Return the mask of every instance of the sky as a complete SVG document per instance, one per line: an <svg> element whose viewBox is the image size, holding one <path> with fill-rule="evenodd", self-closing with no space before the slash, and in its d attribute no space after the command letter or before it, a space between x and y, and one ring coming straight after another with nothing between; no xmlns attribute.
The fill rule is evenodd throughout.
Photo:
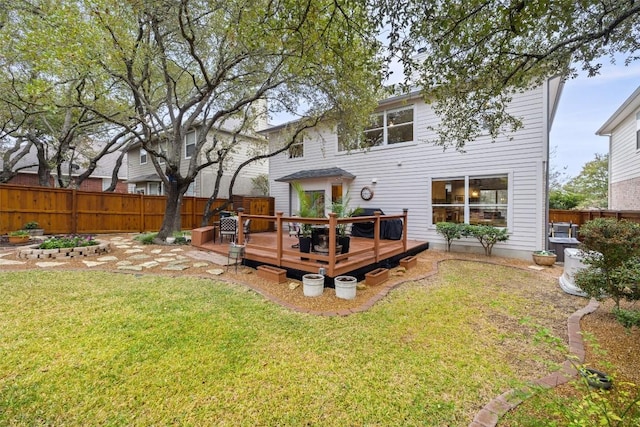
<svg viewBox="0 0 640 427"><path fill-rule="evenodd" d="M550 161L552 168L558 171L564 171L568 177L574 177L578 175L586 163L595 159L595 153L606 154L608 150L608 137L594 134L611 116L633 92L640 84L640 63L637 62L625 67L621 60L619 64L603 64L603 69L600 75L591 78L582 75L565 83L551 131L550 136L550 147L556 151Z"/></svg>

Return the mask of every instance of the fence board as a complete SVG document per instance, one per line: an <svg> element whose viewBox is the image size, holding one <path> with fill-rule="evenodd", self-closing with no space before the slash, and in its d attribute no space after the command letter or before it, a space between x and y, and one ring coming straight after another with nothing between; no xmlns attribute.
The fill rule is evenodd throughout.
<svg viewBox="0 0 640 427"><path fill-rule="evenodd" d="M121 193L92 192L57 188L20 186L7 184L0 184L0 235L22 228L26 222L37 221L47 234L141 232L152 232L160 229L165 210L166 200L165 196L155 196ZM181 207L182 228L186 230L200 227L207 198L185 197ZM214 207L222 205L227 200L219 199L213 202ZM268 201L273 207L273 198L262 198ZM219 219L215 216L210 223Z"/></svg>
<svg viewBox="0 0 640 427"><path fill-rule="evenodd" d="M549 209L549 222L569 222L580 225L596 218L608 218L625 219L634 222L640 223L640 211L627 211L605 210L563 210Z"/></svg>

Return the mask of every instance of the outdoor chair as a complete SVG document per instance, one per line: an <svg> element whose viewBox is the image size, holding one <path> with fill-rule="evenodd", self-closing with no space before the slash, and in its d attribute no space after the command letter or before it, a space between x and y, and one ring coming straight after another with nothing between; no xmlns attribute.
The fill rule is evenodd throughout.
<svg viewBox="0 0 640 427"><path fill-rule="evenodd" d="M247 219L244 221L243 228L243 235L246 243L247 241L248 243L250 236L250 229L251 219Z"/></svg>
<svg viewBox="0 0 640 427"><path fill-rule="evenodd" d="M222 242L225 236L229 237L230 241L234 241L235 243L237 231L237 217L220 217L220 241Z"/></svg>
<svg viewBox="0 0 640 427"><path fill-rule="evenodd" d="M299 224L298 223L290 222L288 223L289 235L291 237L299 237L299 236L301 229Z"/></svg>

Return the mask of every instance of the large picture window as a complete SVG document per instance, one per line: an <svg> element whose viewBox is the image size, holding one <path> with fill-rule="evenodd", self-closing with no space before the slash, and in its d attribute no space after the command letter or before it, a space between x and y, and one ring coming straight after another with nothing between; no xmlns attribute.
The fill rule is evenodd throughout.
<svg viewBox="0 0 640 427"><path fill-rule="evenodd" d="M502 227L507 227L508 195L508 175L502 175L477 177L467 176L448 179L432 179L432 220L433 224L440 222L466 223L473 224L484 224Z"/></svg>
<svg viewBox="0 0 640 427"><path fill-rule="evenodd" d="M412 106L395 109L387 110L373 114L369 123L363 131L362 137L360 141L345 141L345 138L341 137L340 127L338 127L338 151L345 151L358 148L368 148L414 141L414 110Z"/></svg>

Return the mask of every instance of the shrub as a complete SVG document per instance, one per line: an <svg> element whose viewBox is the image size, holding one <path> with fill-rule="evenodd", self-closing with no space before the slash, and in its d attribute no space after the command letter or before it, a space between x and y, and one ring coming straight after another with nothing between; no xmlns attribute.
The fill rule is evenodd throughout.
<svg viewBox="0 0 640 427"><path fill-rule="evenodd" d="M618 308L614 308L613 312L618 322L624 326L625 328L630 329L634 326L640 327L640 311L636 310L629 310Z"/></svg>
<svg viewBox="0 0 640 427"><path fill-rule="evenodd" d="M39 223L35 221L31 221L24 224L23 229L28 230L40 229L39 224Z"/></svg>
<svg viewBox="0 0 640 427"><path fill-rule="evenodd" d="M39 245L37 249L55 249L64 248L83 247L96 245L99 243L94 240L92 236L69 235L60 237L58 236L51 237L46 240Z"/></svg>
<svg viewBox="0 0 640 427"><path fill-rule="evenodd" d="M640 299L640 290L638 286L640 279L640 225L635 223L624 220L618 221L612 218L598 218L584 224L581 228L582 243L580 247L584 254L583 262L588 267L576 273L575 278L576 285L591 297L598 299L612 298L619 309L622 298L631 301Z"/></svg>
<svg viewBox="0 0 640 427"><path fill-rule="evenodd" d="M491 256L493 247L496 243L508 240L509 238L508 232L506 228L499 228L488 225L465 225L462 231L462 235L466 237L475 237L483 247L486 256Z"/></svg>
<svg viewBox="0 0 640 427"><path fill-rule="evenodd" d="M157 234L158 233L144 233L134 237L135 240L139 241L143 244L147 245L152 244L154 244L154 239L156 238Z"/></svg>
<svg viewBox="0 0 640 427"><path fill-rule="evenodd" d="M437 233L442 235L445 239L447 243L447 251L450 251L451 245L453 240L461 238L466 224L461 224L446 222L440 222L436 224L436 229Z"/></svg>

